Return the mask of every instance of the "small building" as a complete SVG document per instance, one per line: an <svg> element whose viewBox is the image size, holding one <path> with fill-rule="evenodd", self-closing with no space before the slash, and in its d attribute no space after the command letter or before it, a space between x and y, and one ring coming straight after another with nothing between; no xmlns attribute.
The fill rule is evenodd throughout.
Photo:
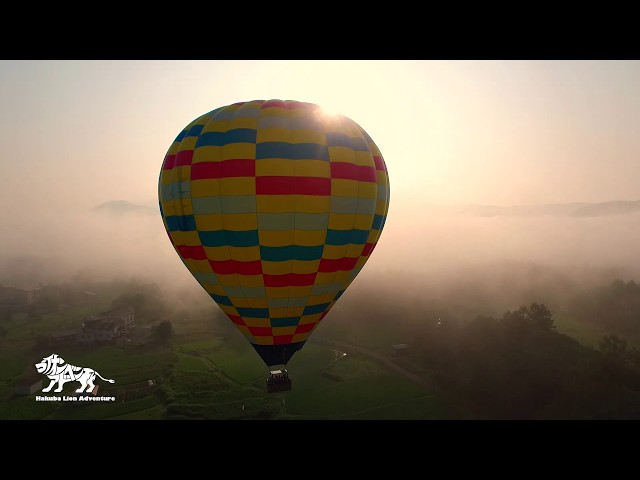
<svg viewBox="0 0 640 480"><path fill-rule="evenodd" d="M15 387L14 391L15 395L24 396L28 396L33 394L37 392L42 389L42 379L40 378L29 377L29 378L24 379L17 385Z"/></svg>
<svg viewBox="0 0 640 480"><path fill-rule="evenodd" d="M112 341L130 332L134 327L135 316L133 307L127 307L110 311L90 316L84 318L82 331L78 335L78 340L82 343L87 343Z"/></svg>
<svg viewBox="0 0 640 480"><path fill-rule="evenodd" d="M392 345L392 349L395 355L402 355L406 354L409 350L410 349L409 345L402 343L403 344L398 344Z"/></svg>

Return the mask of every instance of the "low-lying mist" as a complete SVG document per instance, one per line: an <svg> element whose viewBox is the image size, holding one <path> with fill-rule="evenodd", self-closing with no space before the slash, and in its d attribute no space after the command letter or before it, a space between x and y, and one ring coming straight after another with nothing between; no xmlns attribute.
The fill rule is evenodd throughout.
<svg viewBox="0 0 640 480"><path fill-rule="evenodd" d="M366 293L386 298L390 304L405 302L441 304L461 315L497 315L515 306L533 301L545 302L555 309L563 309L572 295L581 290L608 283L617 278L629 280L637 278L640 268L640 214L594 217L540 216L482 216L460 213L427 212L421 216L405 211L390 213L380 241L370 260L339 303L346 304ZM98 211L89 207L86 211L61 217L43 217L34 223L25 219L0 234L0 283L28 289L40 284L61 283L79 279L92 282L134 277L157 284L169 297L191 295L204 301L211 301L184 266L167 238L159 212L147 211Z"/></svg>

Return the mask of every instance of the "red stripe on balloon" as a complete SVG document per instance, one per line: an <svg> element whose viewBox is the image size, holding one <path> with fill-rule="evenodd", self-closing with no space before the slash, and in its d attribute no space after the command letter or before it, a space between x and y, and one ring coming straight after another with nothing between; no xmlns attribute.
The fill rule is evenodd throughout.
<svg viewBox="0 0 640 480"><path fill-rule="evenodd" d="M242 317L236 315L228 314L227 315L231 320L234 323L238 325L245 326L246 326L246 324L242 318Z"/></svg>
<svg viewBox="0 0 640 480"><path fill-rule="evenodd" d="M255 160L249 159L233 159L220 162L220 178L233 177L255 177Z"/></svg>
<svg viewBox="0 0 640 480"><path fill-rule="evenodd" d="M256 179L256 194L261 195L289 195L293 194L304 195L312 195L327 196L331 194L331 178L311 177L271 176L258 176Z"/></svg>
<svg viewBox="0 0 640 480"><path fill-rule="evenodd" d="M376 244L374 243L366 243L363 248L361 255L362 256L369 256L374 249Z"/></svg>
<svg viewBox="0 0 640 480"><path fill-rule="evenodd" d="M185 150L178 152L176 155L174 166L182 166L191 165L193 156L193 150Z"/></svg>
<svg viewBox="0 0 640 480"><path fill-rule="evenodd" d="M175 159L175 155L166 155L164 161L163 166L163 170L170 170L174 168Z"/></svg>
<svg viewBox="0 0 640 480"><path fill-rule="evenodd" d="M248 327L249 330L252 335L257 336L272 336L272 331L271 327Z"/></svg>
<svg viewBox="0 0 640 480"><path fill-rule="evenodd" d="M263 277L265 286L270 287L302 286L307 286L312 285L315 281L316 275L315 273L309 274L299 274L289 273L291 274L275 275L265 274Z"/></svg>
<svg viewBox="0 0 640 480"><path fill-rule="evenodd" d="M206 254L202 246L197 246L177 245L176 248L181 258L185 259L202 260L206 260L207 258Z"/></svg>
<svg viewBox="0 0 640 480"><path fill-rule="evenodd" d="M331 162L330 165L332 178L354 180L375 183L377 182L376 169L372 167L364 166L358 166L350 163L342 162Z"/></svg>
<svg viewBox="0 0 640 480"><path fill-rule="evenodd" d="M201 162L192 165L191 172L191 180L211 179L215 179L220 178L220 162Z"/></svg>
<svg viewBox="0 0 640 480"><path fill-rule="evenodd" d="M209 262L214 273L221 274L257 275L262 273L262 268L261 261L259 260L247 262L243 262L234 260L218 261L214 261L210 260Z"/></svg>
<svg viewBox="0 0 640 480"><path fill-rule="evenodd" d="M225 178L240 177L255 177L255 160L247 159L233 159L219 162L200 162L192 165L191 176L192 180Z"/></svg>
<svg viewBox="0 0 640 480"><path fill-rule="evenodd" d="M376 156L374 155L373 157L376 168L376 170L386 171L386 166L382 157L380 156Z"/></svg>
<svg viewBox="0 0 640 480"><path fill-rule="evenodd" d="M324 273L334 272L339 271L348 271L354 269L357 263L358 258L345 257L338 259L321 259L318 271Z"/></svg>
<svg viewBox="0 0 640 480"><path fill-rule="evenodd" d="M291 343L293 339L293 335L280 335L278 336L274 336L273 339L275 345L284 344L290 344Z"/></svg>
<svg viewBox="0 0 640 480"><path fill-rule="evenodd" d="M312 330L315 326L317 322L313 322L313 323L304 324L296 326L295 334L299 334L308 332Z"/></svg>

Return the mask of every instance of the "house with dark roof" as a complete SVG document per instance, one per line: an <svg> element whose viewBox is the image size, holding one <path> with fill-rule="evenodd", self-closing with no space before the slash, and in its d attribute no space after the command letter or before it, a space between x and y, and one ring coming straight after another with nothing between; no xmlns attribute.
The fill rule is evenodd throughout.
<svg viewBox="0 0 640 480"><path fill-rule="evenodd" d="M129 333L135 326L135 312L133 307L127 307L89 316L84 318L81 332L79 332L77 337L79 342L88 343L108 341L112 341L120 337Z"/></svg>

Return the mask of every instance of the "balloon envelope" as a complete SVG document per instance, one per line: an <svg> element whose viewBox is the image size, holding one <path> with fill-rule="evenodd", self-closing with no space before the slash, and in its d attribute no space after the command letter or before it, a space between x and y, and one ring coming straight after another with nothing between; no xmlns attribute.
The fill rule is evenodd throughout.
<svg viewBox="0 0 640 480"><path fill-rule="evenodd" d="M374 249L384 226L389 204L389 182L385 163L377 145L359 125L345 116L325 114L318 105L288 100L254 100L217 108L197 118L181 131L165 155L159 179L159 203L164 224L171 242L185 265L205 290L250 342L267 366L285 364L304 343L360 271Z"/></svg>

